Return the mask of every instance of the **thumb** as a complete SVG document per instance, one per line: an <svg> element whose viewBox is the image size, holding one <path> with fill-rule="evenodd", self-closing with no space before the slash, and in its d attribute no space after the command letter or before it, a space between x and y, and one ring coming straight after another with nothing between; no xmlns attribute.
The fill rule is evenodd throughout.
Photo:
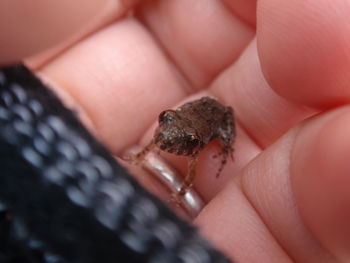
<svg viewBox="0 0 350 263"><path fill-rule="evenodd" d="M291 178L296 200L302 217L307 226L316 238L320 240L321 245L329 251L341 262L350 262L350 175L349 171L350 165L350 107L344 107L328 114L326 117L321 117L307 124L303 132L297 138L291 160L295 164L291 166Z"/></svg>

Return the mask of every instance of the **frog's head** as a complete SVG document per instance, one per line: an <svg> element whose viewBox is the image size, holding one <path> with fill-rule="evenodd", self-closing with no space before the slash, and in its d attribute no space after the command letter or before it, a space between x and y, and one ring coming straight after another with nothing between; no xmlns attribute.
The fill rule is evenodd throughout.
<svg viewBox="0 0 350 263"><path fill-rule="evenodd" d="M159 125L155 132L154 139L157 146L162 150L179 155L191 155L196 153L202 146L199 138L196 133L195 129L191 127L190 121L181 117L175 110L167 110L162 112L159 116Z"/></svg>

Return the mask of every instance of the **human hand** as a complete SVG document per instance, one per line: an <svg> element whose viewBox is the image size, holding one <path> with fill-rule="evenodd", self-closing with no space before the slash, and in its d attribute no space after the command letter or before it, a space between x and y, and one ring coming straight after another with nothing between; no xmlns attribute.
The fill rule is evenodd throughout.
<svg viewBox="0 0 350 263"><path fill-rule="evenodd" d="M138 4L135 11L136 17L122 18L95 32L65 50L57 49L42 57L32 58L26 62L38 71L74 108L78 108L84 122L108 147L113 154L119 155L129 146L141 141L148 141L150 134L144 135L161 111L195 97L214 95L225 104L233 106L238 120L238 135L235 146L235 162L228 164L218 180L214 175L220 162L211 156L218 150L214 142L201 154L195 182L196 189L208 203L195 221L205 236L238 262L346 262L350 259L349 234L349 178L347 170L347 152L349 108L343 105L349 102L350 89L345 86L349 81L349 30L347 17L350 7L346 1L293 1L261 0L256 8L255 1L174 0L170 1L149 1ZM184 175L186 170L186 162L166 155ZM121 14L128 9L116 9L111 14ZM111 15L98 22L110 21ZM47 60L53 53L56 58ZM316 113L315 117L303 121Z"/></svg>

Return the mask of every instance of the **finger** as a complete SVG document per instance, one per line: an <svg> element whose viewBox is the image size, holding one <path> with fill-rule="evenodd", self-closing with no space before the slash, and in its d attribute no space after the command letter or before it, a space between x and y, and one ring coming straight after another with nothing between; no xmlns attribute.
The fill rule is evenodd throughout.
<svg viewBox="0 0 350 263"><path fill-rule="evenodd" d="M241 19L243 21L250 25L253 28L257 27L256 26L256 7L257 1L255 0L222 0L223 3L229 8L231 12Z"/></svg>
<svg viewBox="0 0 350 263"><path fill-rule="evenodd" d="M274 238L257 213L251 205L237 185L229 184L230 192L226 191L217 196L210 204L205 207L197 218L194 223L198 226L201 233L205 237L211 242L234 262L287 263L292 263L293 261L287 254Z"/></svg>
<svg viewBox="0 0 350 263"><path fill-rule="evenodd" d="M185 96L185 92L180 85L172 67L149 34L138 22L131 18L126 18L115 23L75 45L42 68L41 73L56 84L57 89L63 90L72 97L75 102L86 112L94 126L98 137L114 153L118 153L128 145L135 143L160 112Z"/></svg>
<svg viewBox="0 0 350 263"><path fill-rule="evenodd" d="M92 31L115 18L124 14L127 10L130 1L99 0L59 1L51 3L41 0L31 0L29 1L0 1L0 32L1 36L0 49L0 64L13 62L47 49L60 43L60 47L56 47L52 50L45 53L41 59L46 58L57 52Z"/></svg>
<svg viewBox="0 0 350 263"><path fill-rule="evenodd" d="M350 127L350 108L346 107L335 112L330 116L321 121L315 120L307 124L305 128L305 132L299 135L296 141L294 150L291 158L291 162L296 164L291 167L292 184L295 194L296 201L300 210L301 215L306 225L317 239L320 240L321 245L332 253L336 258L338 262L350 262L350 193L349 188L350 184L349 167L350 141L349 137Z"/></svg>
<svg viewBox="0 0 350 263"><path fill-rule="evenodd" d="M341 0L329 1L325 0L317 1L292 1L264 0L259 2L258 9L258 47L264 74L272 88L286 98L296 102L318 107L327 107L349 102L350 98L350 91L349 87L350 76L349 72L350 64L350 23L348 23L348 15L350 11L350 5L348 1Z"/></svg>
<svg viewBox="0 0 350 263"><path fill-rule="evenodd" d="M159 41L175 64L188 82L190 88L205 88L217 74L236 59L249 41L253 37L255 29L235 15L229 8L220 1L204 0L191 1L183 0L175 1L145 1L140 7L137 14ZM241 6L247 6L245 3Z"/></svg>
<svg viewBox="0 0 350 263"><path fill-rule="evenodd" d="M346 107L316 117L295 128L258 156L242 171L239 177L229 183L222 192L215 197L206 207L199 216L196 221L203 233L236 261L249 262L347 262L349 258L349 200L349 193L348 188L349 182L347 158L337 158L333 156L346 156L344 148L348 140L349 124L344 127L344 123L349 123L350 113L350 108Z"/></svg>

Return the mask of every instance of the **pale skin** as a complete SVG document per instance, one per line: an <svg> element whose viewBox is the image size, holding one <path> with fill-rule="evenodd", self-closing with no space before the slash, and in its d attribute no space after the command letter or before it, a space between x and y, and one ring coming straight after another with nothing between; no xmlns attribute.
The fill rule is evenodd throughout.
<svg viewBox="0 0 350 263"><path fill-rule="evenodd" d="M144 135L146 130L152 130L158 114L163 110L204 95L217 96L224 104L233 106L238 121L234 163L228 163L218 180L214 175L219 164L210 158L217 152L218 146L212 143L201 154L197 164L196 190L204 197L208 207L193 221L199 226L202 233L236 262L348 262L350 258L350 178L349 173L350 135L350 108L343 105L350 103L350 25L348 21L350 6L347 0L288 1L268 0L255 1L249 0L143 1L135 4L137 8L135 14L141 19L125 18L114 20L132 8L131 2L106 1L106 11L95 17L94 24L84 29L90 36L84 39L79 36L65 49L57 47L44 55L26 60L27 64L53 83L65 101L78 110L84 123L116 155L121 155L126 148L139 142L145 145L152 135ZM15 16L18 21L23 19L23 25L19 23L17 30L23 40L11 39L8 46L1 46L0 63L5 64L43 49L52 43L46 39L45 31L34 27L49 27L51 23L27 23L25 16ZM68 27L69 17L64 18L66 29L54 31L65 39L75 27ZM187 162L169 157L170 162L185 174ZM2 36L11 31L7 23L1 23L0 32ZM0 12L12 13L11 6L3 7L5 0L0 6ZM76 7L75 13L85 12L84 4ZM49 5L35 15L49 13ZM21 45L26 38L32 39L31 45ZM317 112L313 119L303 120ZM38 32L35 36L23 32ZM32 28L21 29L22 25Z"/></svg>

